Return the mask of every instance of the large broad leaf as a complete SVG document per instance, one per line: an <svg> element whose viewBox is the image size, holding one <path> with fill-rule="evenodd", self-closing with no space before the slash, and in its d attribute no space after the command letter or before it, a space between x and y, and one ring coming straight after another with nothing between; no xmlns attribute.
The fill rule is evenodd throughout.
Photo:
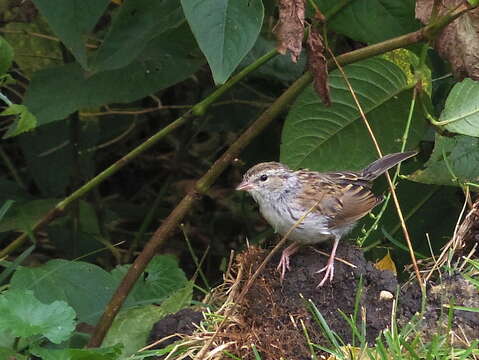
<svg viewBox="0 0 479 360"><path fill-rule="evenodd" d="M25 290L14 290L12 289L0 295L0 332L5 331L17 337L30 337L36 335L40 335L44 336L54 343L59 343L69 338L75 327L75 311L63 301L55 301L48 305L44 304L37 300L31 291Z"/></svg>
<svg viewBox="0 0 479 360"><path fill-rule="evenodd" d="M264 16L264 8L261 0L238 1L234 0L182 0L181 2L185 15L202 51L205 55L212 71L215 83L220 84L224 83L253 46L259 34Z"/></svg>
<svg viewBox="0 0 479 360"><path fill-rule="evenodd" d="M32 268L20 267L14 274L11 281L11 285L12 289L27 289L32 290L37 298L41 301L47 303L57 300L63 300L73 307L77 313L79 321L88 323L94 325L101 314L112 295L115 288L115 283L111 275L96 265L82 262L71 262L63 260L52 260L44 265Z"/></svg>
<svg viewBox="0 0 479 360"><path fill-rule="evenodd" d="M58 260L52 260L42 266L31 268L20 267L14 274L11 281L11 288L16 289L26 289L33 290L36 297L41 301L47 303L56 300L64 300L77 311L79 320L93 325L104 310L114 291L120 282L122 273L115 271L111 274L97 266L86 262ZM141 304L158 303L164 300L174 291L183 287L187 283L185 275L177 266L177 262L168 256L160 256L154 258L147 269L146 280L144 276L138 280L132 295L128 297L125 307ZM151 280L147 279L151 275Z"/></svg>
<svg viewBox="0 0 479 360"><path fill-rule="evenodd" d="M29 231L33 228L34 224L38 222L44 214L54 206L60 200L56 199L38 199L36 200L19 202L14 204L5 215L0 224L0 232L13 231L11 230L25 231Z"/></svg>
<svg viewBox="0 0 479 360"><path fill-rule="evenodd" d="M357 41L368 43L375 43L414 31L418 29L420 25L415 18L415 0L405 0L401 1L393 0L357 0L351 1L328 21L328 27L337 32ZM321 1L320 8L326 15L331 9L337 8L338 0Z"/></svg>
<svg viewBox="0 0 479 360"><path fill-rule="evenodd" d="M289 113L283 129L281 151L281 161L294 168L306 167L316 170L357 170L377 158L377 154L350 92L342 76L338 71L334 71L329 76L332 106L328 108L324 106L312 87L307 88L298 98ZM344 69L384 153L399 152L408 114L412 95L403 72L394 64L384 59L374 58L348 66ZM407 148L415 147L422 137L426 124L420 110L415 109L408 139Z"/></svg>
<svg viewBox="0 0 479 360"><path fill-rule="evenodd" d="M84 39L90 32L96 24L98 20L105 10L110 0L34 0L35 4L42 14L47 20L50 26L55 33L72 53L80 64L87 69L87 57Z"/></svg>
<svg viewBox="0 0 479 360"><path fill-rule="evenodd" d="M73 147L70 138L71 132L69 126L69 122L58 122L35 130L29 133L23 134L18 137L19 144L24 155L31 175L40 191L44 197L61 197L66 195L73 173L74 165Z"/></svg>
<svg viewBox="0 0 479 360"><path fill-rule="evenodd" d="M5 175L4 177L0 177L0 207L7 200L22 201L29 200L33 200L33 197L24 189L18 184L8 179L7 180Z"/></svg>
<svg viewBox="0 0 479 360"><path fill-rule="evenodd" d="M25 97L25 104L37 118L40 125L59 120L64 118L73 112L86 107L94 107L115 102L130 102L141 98L185 79L197 70L203 61L190 55L195 51L194 40L186 28L182 28L165 34L151 41L138 59L128 66L117 70L101 72L88 78L79 65L75 64L70 64L37 72L33 78Z"/></svg>
<svg viewBox="0 0 479 360"><path fill-rule="evenodd" d="M430 184L449 185L458 185L465 182L470 182L479 183L479 138L462 135L452 137L446 137L436 134L435 146L430 158L426 163L424 170L418 170L407 178L414 181Z"/></svg>
<svg viewBox="0 0 479 360"><path fill-rule="evenodd" d="M0 359L6 359L23 360L27 360L27 356L25 355L20 354L10 348L8 348L0 347Z"/></svg>
<svg viewBox="0 0 479 360"><path fill-rule="evenodd" d="M148 302L154 302L158 303L162 301L175 291L179 289L187 284L187 280L183 271L179 268L177 259L169 255L158 255L149 263L145 271L146 275L137 281L133 290L130 294L128 299L132 305ZM130 265L124 265L116 268L111 272L116 281L119 283L126 273Z"/></svg>
<svg viewBox="0 0 479 360"><path fill-rule="evenodd" d="M121 353L122 347L121 345L118 345L110 347L105 347L94 349L53 349L47 348L35 347L31 349L31 353L39 357L43 360L113 360L117 360Z"/></svg>
<svg viewBox="0 0 479 360"><path fill-rule="evenodd" d="M448 122L443 126L449 131L455 133L472 136L479 137L479 105L478 101L479 97L479 82L466 78L461 82L456 84L451 91L446 101L445 107L440 117L440 121Z"/></svg>
<svg viewBox="0 0 479 360"><path fill-rule="evenodd" d="M13 57L13 50L9 43L2 37L0 35L0 76L6 73L9 69L12 63Z"/></svg>
<svg viewBox="0 0 479 360"><path fill-rule="evenodd" d="M123 312L116 317L102 345L103 346L110 346L119 343L124 344L124 349L122 355L118 360L127 359L145 345L154 324L170 313L174 313L191 304L193 284L188 282L186 286L172 293L160 306L150 305L132 308Z"/></svg>
<svg viewBox="0 0 479 360"><path fill-rule="evenodd" d="M184 20L183 14L178 0L126 0L122 5L118 14L114 20L113 24L109 32L105 38L101 46L94 56L90 66L93 71L100 71L117 69L125 66L131 63L142 52L145 47L153 38L170 29L179 25L182 20Z"/></svg>
<svg viewBox="0 0 479 360"><path fill-rule="evenodd" d="M92 205L80 199L78 208L74 215L77 226L73 227L71 217L63 217L47 227L48 237L58 251L63 254L64 258L71 259L78 258L80 255L84 261L95 261L98 255L98 251L104 249L106 241L104 241L103 236L100 230L97 213ZM87 256L84 254L92 254Z"/></svg>

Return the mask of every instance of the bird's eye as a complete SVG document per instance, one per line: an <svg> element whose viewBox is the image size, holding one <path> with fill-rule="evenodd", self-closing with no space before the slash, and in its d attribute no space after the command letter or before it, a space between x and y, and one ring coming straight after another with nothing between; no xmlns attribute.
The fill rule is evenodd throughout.
<svg viewBox="0 0 479 360"><path fill-rule="evenodd" d="M264 182L265 181L269 178L268 177L267 175L261 175L260 177L260 181Z"/></svg>

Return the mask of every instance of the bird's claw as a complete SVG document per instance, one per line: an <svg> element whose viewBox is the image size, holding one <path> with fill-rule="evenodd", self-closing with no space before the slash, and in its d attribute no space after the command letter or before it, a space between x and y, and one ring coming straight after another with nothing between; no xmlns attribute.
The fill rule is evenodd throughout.
<svg viewBox="0 0 479 360"><path fill-rule="evenodd" d="M321 281L317 286L317 288L321 287L324 285L328 278L329 278L330 283L331 282L334 276L334 262L329 262L328 260L328 264L324 267L315 273L318 273L325 272L325 274L322 280Z"/></svg>
<svg viewBox="0 0 479 360"><path fill-rule="evenodd" d="M283 253L276 269L281 273L280 278L281 283L283 282L286 271L289 271L290 269L289 255L286 255Z"/></svg>

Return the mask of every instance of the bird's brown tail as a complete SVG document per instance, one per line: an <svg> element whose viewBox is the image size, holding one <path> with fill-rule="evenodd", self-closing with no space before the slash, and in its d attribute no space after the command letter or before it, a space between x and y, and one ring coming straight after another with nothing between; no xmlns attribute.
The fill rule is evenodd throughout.
<svg viewBox="0 0 479 360"><path fill-rule="evenodd" d="M387 155L375 161L362 170L362 176L366 179L370 181L374 180L386 171L394 166L399 163L417 154L418 153L414 151L409 152L395 153Z"/></svg>

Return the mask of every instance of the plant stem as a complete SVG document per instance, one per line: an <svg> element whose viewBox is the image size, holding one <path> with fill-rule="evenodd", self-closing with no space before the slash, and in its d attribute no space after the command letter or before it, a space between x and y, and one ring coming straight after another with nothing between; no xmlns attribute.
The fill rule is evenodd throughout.
<svg viewBox="0 0 479 360"><path fill-rule="evenodd" d="M46 225L56 218L63 215L66 207L96 187L105 180L114 174L139 155L147 150L163 138L189 121L193 115L200 115L204 114L208 107L234 85L265 63L271 59L277 54L276 50L272 50L241 71L216 90L206 98L173 122L159 131L125 156L118 160L74 192L66 198L61 201L52 209L45 214L43 218L34 225L32 230L35 231ZM0 252L0 258L8 255L24 243L29 236L24 232Z"/></svg>
<svg viewBox="0 0 479 360"><path fill-rule="evenodd" d="M13 163L8 155L4 150L2 146L0 146L0 157L3 161L10 172L13 178L19 187L23 189L27 189L25 184L22 180L19 174L19 173L15 167L14 163Z"/></svg>
<svg viewBox="0 0 479 360"><path fill-rule="evenodd" d="M184 197L156 231L132 265L117 289L98 324L87 347L99 347L114 318L120 309L133 286L150 261L157 252L158 248L163 244L171 233L178 225L196 200L207 191L214 182L251 141L265 129L295 98L311 81L311 75L307 73L300 78L277 99L228 149L196 183L195 188Z"/></svg>
<svg viewBox="0 0 479 360"><path fill-rule="evenodd" d="M105 335L136 281L159 248L178 225L189 210L195 200L201 197L221 174L250 142L266 128L274 118L280 114L312 80L312 75L308 72L301 77L289 88L243 133L197 182L194 189L187 194L164 221L151 238L128 271L112 298L100 320L87 347L96 347L100 346ZM420 30L338 56L336 60L338 64L344 65L368 58L398 48L404 47L421 41L425 39L424 34L428 26ZM327 65L331 69L336 66L331 62Z"/></svg>

